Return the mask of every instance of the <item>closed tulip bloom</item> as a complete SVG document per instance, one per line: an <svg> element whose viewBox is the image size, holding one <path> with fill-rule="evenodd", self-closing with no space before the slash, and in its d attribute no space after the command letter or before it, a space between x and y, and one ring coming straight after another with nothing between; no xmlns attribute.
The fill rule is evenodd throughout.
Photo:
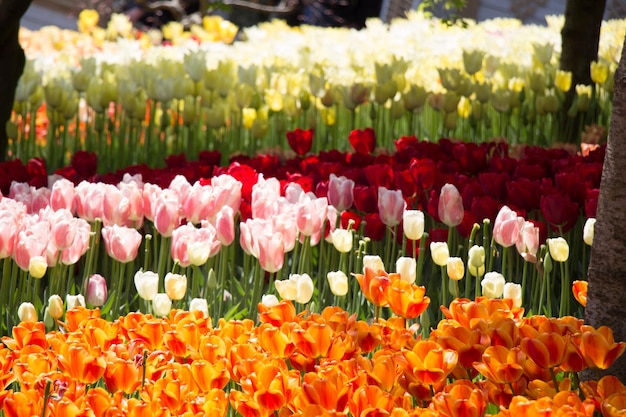
<svg viewBox="0 0 626 417"><path fill-rule="evenodd" d="M193 312L194 311L200 311L202 312L204 317L207 318L209 317L208 306L207 300L203 298L194 298L190 301L189 310L189 311Z"/></svg>
<svg viewBox="0 0 626 417"><path fill-rule="evenodd" d="M275 295L271 294L264 294L261 298L261 304L262 304L267 307L271 307L275 306L279 304L279 300L278 299Z"/></svg>
<svg viewBox="0 0 626 417"><path fill-rule="evenodd" d="M588 218L585 223L583 230L583 240L587 245L591 246L593 242L596 219L594 218Z"/></svg>
<svg viewBox="0 0 626 417"><path fill-rule="evenodd" d="M134 281L136 289L140 297L145 300L149 301L154 299L158 292L159 277L157 273L150 271L143 271L139 270L141 271L137 271L134 277Z"/></svg>
<svg viewBox="0 0 626 417"><path fill-rule="evenodd" d="M54 294L49 297L48 302L48 313L54 320L59 319L63 316L64 312L64 306L63 301L59 295Z"/></svg>
<svg viewBox="0 0 626 417"><path fill-rule="evenodd" d="M295 281L289 279L284 280L276 280L274 283L276 290L281 298L288 301L294 301L297 296L297 287Z"/></svg>
<svg viewBox="0 0 626 417"><path fill-rule="evenodd" d="M234 217L234 211L232 207L225 205L227 206L223 206L217 214L215 223L216 235L217 239L221 242L222 245L227 246L231 244L234 240L235 236Z"/></svg>
<svg viewBox="0 0 626 417"><path fill-rule="evenodd" d="M30 258L28 267L29 273L33 278L42 278L45 274L48 267L46 258L43 256L34 256Z"/></svg>
<svg viewBox="0 0 626 417"><path fill-rule="evenodd" d="M385 267L383 262L380 256L376 255L365 255L363 258L363 269L368 268L376 272L379 271L385 271Z"/></svg>
<svg viewBox="0 0 626 417"><path fill-rule="evenodd" d="M504 285L503 292L503 297L508 298L513 300L513 308L517 308L521 307L522 303L522 285L509 282Z"/></svg>
<svg viewBox="0 0 626 417"><path fill-rule="evenodd" d="M494 222L493 233L493 237L496 243L497 243L504 247L509 247L515 244L518 240L520 231L525 222L523 217L518 216L516 212L512 210L507 206L503 206L500 210Z"/></svg>
<svg viewBox="0 0 626 417"><path fill-rule="evenodd" d="M160 192L153 203L152 210L152 215L155 228L162 236L169 237L174 229L180 224L180 204L179 199L176 193L168 188Z"/></svg>
<svg viewBox="0 0 626 417"><path fill-rule="evenodd" d="M343 176L338 177L331 173L329 179L327 196L329 203L336 208L338 212L344 211L352 206L354 197L353 194L355 183L354 181Z"/></svg>
<svg viewBox="0 0 626 417"><path fill-rule="evenodd" d="M403 217L403 214L406 207L406 203L402 195L401 190L389 190L384 187L378 187L378 210L382 223L389 227L393 227L399 224Z"/></svg>
<svg viewBox="0 0 626 417"><path fill-rule="evenodd" d="M352 231L345 229L341 229L339 228L332 231L331 234L332 243L336 250L341 253L347 253L351 251L353 247L353 236Z"/></svg>
<svg viewBox="0 0 626 417"><path fill-rule="evenodd" d="M336 271L327 273L327 278L331 292L337 296L344 296L347 294L349 285L348 284L348 278L346 274L342 271Z"/></svg>
<svg viewBox="0 0 626 417"><path fill-rule="evenodd" d="M29 302L22 302L18 308L18 317L21 322L38 322L38 317L37 312L33 304Z"/></svg>
<svg viewBox="0 0 626 417"><path fill-rule="evenodd" d="M536 255L539 248L539 228L529 221L525 221L520 230L516 244L516 248L519 254L528 262L536 263L537 261Z"/></svg>
<svg viewBox="0 0 626 417"><path fill-rule="evenodd" d="M490 272L485 274L485 275L481 282L482 294L486 297L492 299L501 297L504 291L505 279L503 275L499 273L495 272Z"/></svg>
<svg viewBox="0 0 626 417"><path fill-rule="evenodd" d="M66 306L67 310L69 310L79 306L84 307L86 306L84 297L82 294L72 295L68 294L66 297Z"/></svg>
<svg viewBox="0 0 626 417"><path fill-rule="evenodd" d="M185 296L187 288L187 279L186 275L176 274L170 272L166 274L164 281L165 290L168 297L172 300L181 300Z"/></svg>
<svg viewBox="0 0 626 417"><path fill-rule="evenodd" d="M98 274L90 275L87 285L87 287L84 292L86 293L87 297L87 302L92 305L96 307L102 306L106 303L107 297L107 284L105 279L102 275Z"/></svg>
<svg viewBox="0 0 626 417"><path fill-rule="evenodd" d="M441 189L438 206L438 214L441 221L449 227L454 227L459 225L463 221L464 213L462 198L457 188L452 184L445 184Z"/></svg>
<svg viewBox="0 0 626 417"><path fill-rule="evenodd" d="M402 280L412 284L416 281L416 275L417 265L416 260L412 257L399 257L396 262L396 272L399 273Z"/></svg>
<svg viewBox="0 0 626 417"><path fill-rule="evenodd" d="M105 248L109 256L118 261L123 263L127 263L133 260L137 257L139 247L142 241L142 236L136 229L123 226L113 225L103 227L101 233L105 244Z"/></svg>
<svg viewBox="0 0 626 417"><path fill-rule="evenodd" d="M53 210L57 211L62 208L66 209L73 213L75 210L75 204L76 192L74 183L65 178L57 179L52 186L50 197L50 205Z"/></svg>
<svg viewBox="0 0 626 417"><path fill-rule="evenodd" d="M547 239L548 246L550 254L553 260L559 262L564 262L568 260L569 254L569 246L566 240L561 237Z"/></svg>
<svg viewBox="0 0 626 417"><path fill-rule="evenodd" d="M447 274L450 279L457 281L463 279L465 273L465 269L463 261L460 257L449 257L446 264L447 270Z"/></svg>
<svg viewBox="0 0 626 417"><path fill-rule="evenodd" d="M449 250L448 246L446 242L431 242L430 245L431 256L434 263L439 266L447 266L447 260L449 257Z"/></svg>
<svg viewBox="0 0 626 417"><path fill-rule="evenodd" d="M166 293L157 293L152 300L152 305L154 313L157 316L163 317L168 315L170 311L172 306L172 302Z"/></svg>
<svg viewBox="0 0 626 417"><path fill-rule="evenodd" d="M422 238L424 231L425 220L424 219L424 213L420 210L405 210L403 214L403 228L405 236L409 239L414 240L418 240Z"/></svg>
<svg viewBox="0 0 626 417"><path fill-rule="evenodd" d="M297 295L295 301L299 303L304 304L308 303L311 299L314 291L314 285L312 279L307 273L299 275L297 274L292 275L289 279L293 279L296 283L297 289Z"/></svg>
<svg viewBox="0 0 626 417"><path fill-rule="evenodd" d="M468 264L475 268L479 268L485 264L485 250L483 246L474 245L469 249L468 254Z"/></svg>

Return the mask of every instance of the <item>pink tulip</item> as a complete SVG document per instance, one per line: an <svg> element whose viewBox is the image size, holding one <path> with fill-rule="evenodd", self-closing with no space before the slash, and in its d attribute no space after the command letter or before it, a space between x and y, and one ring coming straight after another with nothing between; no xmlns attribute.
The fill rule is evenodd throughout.
<svg viewBox="0 0 626 417"><path fill-rule="evenodd" d="M259 218L268 219L275 214L275 204L280 196L280 182L275 178L271 178L267 180L263 179L262 175L259 175L259 179L252 189L252 197L251 202L252 216L255 218Z"/></svg>
<svg viewBox="0 0 626 417"><path fill-rule="evenodd" d="M393 227L397 225L401 222L406 205L405 201L400 190L389 190L384 187L378 187L378 209L380 218L383 224L389 227Z"/></svg>
<svg viewBox="0 0 626 417"><path fill-rule="evenodd" d="M182 175L176 175L174 179L171 182L168 188L169 189L175 192L178 197L179 201L184 201L187 197L192 187L186 178Z"/></svg>
<svg viewBox="0 0 626 417"><path fill-rule="evenodd" d="M445 184L441 189L438 207L438 214L441 221L449 227L456 227L463 221L464 213L462 198L457 188L452 184Z"/></svg>
<svg viewBox="0 0 626 417"><path fill-rule="evenodd" d="M75 203L76 191L73 183L65 178L60 178L53 183L50 198L50 206L56 211L62 208L69 210L73 215L75 212Z"/></svg>
<svg viewBox="0 0 626 417"><path fill-rule="evenodd" d="M42 210L50 206L50 199L51 191L45 187L41 187L43 188L32 189L31 212L33 213L37 213Z"/></svg>
<svg viewBox="0 0 626 417"><path fill-rule="evenodd" d="M525 222L524 218L517 215L517 213L505 205L500 210L495 219L493 229L493 237L496 243L497 243L504 247L509 247L516 244L521 229Z"/></svg>
<svg viewBox="0 0 626 417"><path fill-rule="evenodd" d="M105 190L103 196L103 215L102 222L104 226L116 225L130 227L132 223L129 218L130 212L130 202L115 185L105 184L104 186Z"/></svg>
<svg viewBox="0 0 626 417"><path fill-rule="evenodd" d="M299 184L293 182L288 184L285 190L285 197L286 201L290 204L296 204L301 201L301 199L306 194L303 189Z"/></svg>
<svg viewBox="0 0 626 417"><path fill-rule="evenodd" d="M221 244L216 237L216 230L212 225L205 223L203 227L198 228L189 223L176 228L172 233L171 254L172 258L176 261L183 267L188 267L193 263L190 255L190 251L195 250L202 250L204 256L194 254L195 256L204 258L204 263L208 258L216 255L220 251Z"/></svg>
<svg viewBox="0 0 626 417"><path fill-rule="evenodd" d="M296 206L296 225L298 230L302 236L311 236L311 245L315 245L320 241L327 216L328 204L328 200L325 198L311 198L306 194Z"/></svg>
<svg viewBox="0 0 626 417"><path fill-rule="evenodd" d="M155 203L162 191L162 189L157 185L149 183L146 183L143 188L142 196L143 204L143 211L145 218L151 221L155 220L154 219L153 214L153 208Z"/></svg>
<svg viewBox="0 0 626 417"><path fill-rule="evenodd" d="M234 219L234 214L233 210L229 205L224 205L217 214L215 223L215 227L217 234L217 238L221 243L222 245L227 246L231 244L234 240L235 236Z"/></svg>
<svg viewBox="0 0 626 417"><path fill-rule="evenodd" d="M128 200L129 210L128 215L129 227L140 228L143 224L145 216L144 217L143 198L143 184L133 180L125 182L118 183L118 188L124 197Z"/></svg>
<svg viewBox="0 0 626 417"><path fill-rule="evenodd" d="M272 224L275 231L280 232L283 236L284 245L284 249L285 253L289 252L294 249L297 237L297 230L295 216L293 206L291 206L291 214L286 208L284 212L282 211L285 215L275 216L272 219Z"/></svg>
<svg viewBox="0 0 626 417"><path fill-rule="evenodd" d="M153 220L156 230L163 236L167 237L171 236L172 232L180 223L180 205L178 197L175 192L169 189L164 189L159 195L152 208L153 210Z"/></svg>
<svg viewBox="0 0 626 417"><path fill-rule="evenodd" d="M259 262L262 268L266 271L272 273L279 271L282 268L284 260L284 244L283 235L278 232L272 232L268 229L265 234L259 238Z"/></svg>
<svg viewBox="0 0 626 417"><path fill-rule="evenodd" d="M75 189L76 191L76 215L92 223L97 219L95 218L102 219L104 218L103 205L104 194L106 188L104 183L91 183L84 181L77 185Z"/></svg>
<svg viewBox="0 0 626 417"><path fill-rule="evenodd" d="M85 219L75 218L73 220L75 232L74 238L71 245L62 251L60 261L65 265L71 265L76 264L89 248L89 242L91 231L91 227Z"/></svg>
<svg viewBox="0 0 626 417"><path fill-rule="evenodd" d="M49 210L49 214L47 217L50 223L51 233L51 240L59 251L61 251L71 246L76 234L76 230L75 228L76 224L73 220L75 219L72 214L68 209L63 208L56 211Z"/></svg>
<svg viewBox="0 0 626 417"><path fill-rule="evenodd" d="M342 176L338 177L331 173L328 184L328 192L327 196L330 204L336 208L338 212L342 212L352 206L353 202L353 192L355 184L354 181Z"/></svg>
<svg viewBox="0 0 626 417"><path fill-rule="evenodd" d="M142 235L135 229L123 226L114 225L110 226L104 226L101 232L107 254L114 259L120 262L125 263L132 261L137 257L138 250L142 240Z"/></svg>
<svg viewBox="0 0 626 417"><path fill-rule="evenodd" d="M48 222L39 221L33 216L26 216L23 223L24 227L18 234L17 242L14 249L14 259L16 263L22 270L27 271L29 270L30 259L35 256L42 256L46 258L46 250L48 246L50 227Z"/></svg>
<svg viewBox="0 0 626 417"><path fill-rule="evenodd" d="M182 199L181 210L181 214L189 222L193 224L199 224L203 220L207 220L215 209L215 200L213 194L213 187L208 185L201 185L200 183L196 182L190 189L184 201Z"/></svg>
<svg viewBox="0 0 626 417"><path fill-rule="evenodd" d="M26 208L27 213L32 213L32 188L26 183L13 181L10 187L8 197L14 200L23 204Z"/></svg>
<svg viewBox="0 0 626 417"><path fill-rule="evenodd" d="M223 175L216 176L211 179L211 184L213 188L216 199L215 205L218 209L226 205L232 208L234 212L239 211L242 197L242 183L230 175L225 174Z"/></svg>
<svg viewBox="0 0 626 417"><path fill-rule="evenodd" d="M3 198L0 202L0 229L3 233L0 233L0 259L7 258L13 254L16 243L19 230L19 224L21 220L26 214L26 207L21 203L19 203L9 198Z"/></svg>
<svg viewBox="0 0 626 417"><path fill-rule="evenodd" d="M107 284L105 278L98 274L94 274L89 277L86 283L87 288L85 290L87 302L92 305L96 307L102 306L106 303L107 297Z"/></svg>
<svg viewBox="0 0 626 417"><path fill-rule="evenodd" d="M536 255L540 245L539 240L540 230L531 221L525 221L520 230L516 244L516 248L519 254L528 262L536 263L537 259Z"/></svg>

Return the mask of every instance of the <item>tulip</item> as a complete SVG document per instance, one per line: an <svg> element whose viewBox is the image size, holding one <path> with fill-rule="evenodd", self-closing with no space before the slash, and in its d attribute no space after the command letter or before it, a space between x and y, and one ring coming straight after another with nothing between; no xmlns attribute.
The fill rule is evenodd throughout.
<svg viewBox="0 0 626 417"><path fill-rule="evenodd" d="M159 316L164 317L168 315L170 311L172 306L172 302L166 293L157 293L152 300L152 305L155 316Z"/></svg>
<svg viewBox="0 0 626 417"><path fill-rule="evenodd" d="M415 240L419 240L422 238L424 231L424 213L420 210L405 210L403 214L403 229L405 234L408 239Z"/></svg>
<svg viewBox="0 0 626 417"><path fill-rule="evenodd" d="M572 291L575 299L584 307L586 307L587 301L587 291L588 285L587 281L575 280L572 285Z"/></svg>
<svg viewBox="0 0 626 417"><path fill-rule="evenodd" d="M363 269L369 269L375 272L380 271L385 271L385 267L383 262L380 256L376 255L365 255L363 258Z"/></svg>
<svg viewBox="0 0 626 417"><path fill-rule="evenodd" d="M109 256L118 261L123 263L127 263L133 260L137 257L139 247L142 240L142 236L136 229L123 226L113 225L103 227L101 233L105 244L105 248Z"/></svg>
<svg viewBox="0 0 626 417"><path fill-rule="evenodd" d="M66 297L66 306L67 310L70 310L74 308L79 306L84 307L86 306L84 296L81 294L76 295L72 295L68 294Z"/></svg>
<svg viewBox="0 0 626 417"><path fill-rule="evenodd" d="M41 256L34 256L30 258L28 267L29 273L32 277L38 279L43 278L47 270L48 265L45 257Z"/></svg>
<svg viewBox="0 0 626 417"><path fill-rule="evenodd" d="M389 227L393 227L399 224L402 219L406 204L400 190L390 190L384 187L378 187L378 211L382 223Z"/></svg>
<svg viewBox="0 0 626 417"><path fill-rule="evenodd" d="M490 272L485 274L485 275L481 282L482 294L486 297L492 299L501 297L504 291L505 279L503 275L499 273L495 272Z"/></svg>
<svg viewBox="0 0 626 417"><path fill-rule="evenodd" d="M166 274L164 281L165 290L168 297L172 300L180 300L184 297L187 290L187 279L186 275L176 274L170 272Z"/></svg>
<svg viewBox="0 0 626 417"><path fill-rule="evenodd" d="M33 304L29 302L22 302L18 308L18 317L21 322L38 322L38 317L37 312Z"/></svg>
<svg viewBox="0 0 626 417"><path fill-rule="evenodd" d="M297 296L297 287L295 281L290 279L285 280L276 280L274 283L276 290L281 298L284 300L291 301L295 300Z"/></svg>
<svg viewBox="0 0 626 417"><path fill-rule="evenodd" d="M412 257L399 257L396 262L396 272L399 273L402 280L412 284L416 281L417 261Z"/></svg>
<svg viewBox="0 0 626 417"><path fill-rule="evenodd" d="M536 255L539 248L539 228L529 221L525 221L520 230L516 244L516 248L519 254L528 262L536 263L537 259Z"/></svg>
<svg viewBox="0 0 626 417"><path fill-rule="evenodd" d="M347 275L342 271L336 271L327 273L327 278L331 292L337 296L344 296L347 294L349 285Z"/></svg>
<svg viewBox="0 0 626 417"><path fill-rule="evenodd" d="M507 206L503 206L500 210L494 222L493 235L495 242L506 248L516 244L520 231L523 226L525 221L523 217L517 216L516 212L512 210Z"/></svg>
<svg viewBox="0 0 626 417"><path fill-rule="evenodd" d="M154 299L158 292L159 277L157 273L150 271L143 271L139 270L141 271L137 271L134 277L134 281L136 289L140 297L145 300L149 301Z"/></svg>
<svg viewBox="0 0 626 417"><path fill-rule="evenodd" d="M508 298L513 300L513 308L517 308L521 307L522 303L522 286L519 284L509 283L504 284L503 293L503 297Z"/></svg>
<svg viewBox="0 0 626 417"><path fill-rule="evenodd" d="M64 312L63 301L59 295L54 294L49 297L48 302L48 312L51 317L56 320L61 318Z"/></svg>
<svg viewBox="0 0 626 417"><path fill-rule="evenodd" d="M566 262L569 257L569 246L566 240L561 237L553 238L547 240L550 255L554 261L561 262Z"/></svg>
<svg viewBox="0 0 626 417"><path fill-rule="evenodd" d="M308 303L311 299L313 295L314 289L314 285L312 279L309 275L305 273L300 275L296 274L291 275L289 279L295 281L297 290L297 294L294 300L299 303L304 304Z"/></svg>
<svg viewBox="0 0 626 417"><path fill-rule="evenodd" d="M90 276L87 282L87 286L84 290L87 296L87 302L92 305L96 307L102 306L106 303L107 297L107 284L105 278L99 274L95 274Z"/></svg>
<svg viewBox="0 0 626 417"><path fill-rule="evenodd" d="M449 278L455 281L459 281L459 280L463 279L465 272L464 264L462 258L458 257L449 257L446 262L447 274Z"/></svg>
<svg viewBox="0 0 626 417"><path fill-rule="evenodd" d="M278 299L275 295L271 294L263 294L261 298L261 304L265 306L266 307L271 307L275 306L279 304L279 300Z"/></svg>
<svg viewBox="0 0 626 417"><path fill-rule="evenodd" d="M448 246L446 242L430 242L430 248L431 256L434 263L439 266L447 266L447 261L449 257L449 251Z"/></svg>
<svg viewBox="0 0 626 417"><path fill-rule="evenodd" d="M353 234L351 230L337 228L331 232L331 240L333 245L338 252L343 253L348 253L352 250L353 246Z"/></svg>
<svg viewBox="0 0 626 417"><path fill-rule="evenodd" d="M327 196L329 203L336 208L338 212L342 212L348 209L353 205L354 195L353 195L355 183L354 181L343 176L338 177L334 174L331 173L329 179Z"/></svg>
<svg viewBox="0 0 626 417"><path fill-rule="evenodd" d="M470 267L476 269L484 266L485 262L485 250L483 246L474 245L469 249L468 254L468 263Z"/></svg>
<svg viewBox="0 0 626 417"><path fill-rule="evenodd" d="M430 298L425 295L425 287L414 285L401 279L396 279L387 287L385 293L388 304L391 309L396 315L409 319L414 319L423 313L428 307L430 303Z"/></svg>
<svg viewBox="0 0 626 417"><path fill-rule="evenodd" d="M584 225L583 232L583 240L587 245L591 246L593 242L596 219L594 218L588 218L585 223Z"/></svg>
<svg viewBox="0 0 626 417"><path fill-rule="evenodd" d="M189 308L189 312L198 311L202 312L204 317L207 318L209 317L208 306L207 300L203 298L193 298L190 302Z"/></svg>
<svg viewBox="0 0 626 417"><path fill-rule="evenodd" d="M441 189L438 204L438 214L441 221L449 227L454 227L459 225L463 221L464 211L462 198L456 186L449 184L445 184Z"/></svg>

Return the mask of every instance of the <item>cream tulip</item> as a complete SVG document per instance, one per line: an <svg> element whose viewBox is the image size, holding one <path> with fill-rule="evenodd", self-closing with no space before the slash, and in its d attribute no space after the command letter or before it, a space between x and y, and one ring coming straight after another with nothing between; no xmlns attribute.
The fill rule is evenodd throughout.
<svg viewBox="0 0 626 417"><path fill-rule="evenodd" d="M458 281L464 278L465 270L464 264L463 260L459 257L448 257L446 265L448 278L449 277L451 280Z"/></svg>
<svg viewBox="0 0 626 417"><path fill-rule="evenodd" d="M157 273L150 271L140 271L135 274L134 279L135 286L140 297L145 300L149 301L154 299L158 292L159 277Z"/></svg>
<svg viewBox="0 0 626 417"><path fill-rule="evenodd" d="M417 265L416 260L412 257L399 257L396 262L396 272L400 274L400 278L404 281L408 282L412 284L416 281L416 277Z"/></svg>
<svg viewBox="0 0 626 417"><path fill-rule="evenodd" d="M54 294L49 297L48 302L48 311L50 316L54 319L59 319L64 315L64 310L63 301L59 295Z"/></svg>
<svg viewBox="0 0 626 417"><path fill-rule="evenodd" d="M200 311L202 312L204 317L207 318L209 317L208 306L207 300L203 298L194 298L190 301L189 310L191 312L196 311Z"/></svg>
<svg viewBox="0 0 626 417"><path fill-rule="evenodd" d="M481 282L482 294L486 297L492 299L501 297L504 291L505 279L503 275L497 272L487 272Z"/></svg>
<svg viewBox="0 0 626 417"><path fill-rule="evenodd" d="M446 242L431 242L430 245L431 256L434 263L439 266L447 266L447 260L449 257L449 250L448 246Z"/></svg>
<svg viewBox="0 0 626 417"><path fill-rule="evenodd" d="M331 232L331 237L332 243L336 250L341 253L347 253L351 251L353 247L353 235L352 231L345 229L337 228Z"/></svg>
<svg viewBox="0 0 626 417"><path fill-rule="evenodd" d="M548 246L551 258L557 262L564 262L568 260L569 256L569 246L566 240L562 237L553 238L547 239Z"/></svg>
<svg viewBox="0 0 626 417"><path fill-rule="evenodd" d="M172 306L172 302L166 293L157 293L152 300L152 306L154 314L157 316L163 317L168 315L170 311Z"/></svg>
<svg viewBox="0 0 626 417"><path fill-rule="evenodd" d="M596 219L594 218L588 218L585 223L583 230L583 240L587 245L591 246L593 242Z"/></svg>
<svg viewBox="0 0 626 417"><path fill-rule="evenodd" d="M337 296L344 296L347 294L349 285L348 284L348 278L346 274L342 271L336 271L327 273L327 278L331 292Z"/></svg>
<svg viewBox="0 0 626 417"><path fill-rule="evenodd" d="M517 308L521 307L522 303L522 285L509 282L504 285L503 292L503 297L508 298L513 300L513 308Z"/></svg>
<svg viewBox="0 0 626 417"><path fill-rule="evenodd" d="M383 262L380 256L376 255L365 255L363 258L363 265L364 269L366 268L370 269L374 271L385 271L385 267Z"/></svg>
<svg viewBox="0 0 626 417"><path fill-rule="evenodd" d="M38 317L37 312L33 304L29 302L22 302L18 308L18 317L21 322L38 322Z"/></svg>
<svg viewBox="0 0 626 417"><path fill-rule="evenodd" d="M171 300L179 300L183 299L186 293L187 289L187 279L186 275L176 274L170 272L165 275L164 284L166 293Z"/></svg>
<svg viewBox="0 0 626 417"><path fill-rule="evenodd" d="M422 238L424 231L424 213L419 210L405 210L403 214L403 228L405 236L409 239L414 240L418 240Z"/></svg>

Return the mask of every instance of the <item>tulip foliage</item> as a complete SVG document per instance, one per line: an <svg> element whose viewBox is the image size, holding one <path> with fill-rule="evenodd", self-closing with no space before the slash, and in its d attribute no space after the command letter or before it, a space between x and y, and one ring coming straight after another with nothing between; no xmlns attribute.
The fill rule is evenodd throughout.
<svg viewBox="0 0 626 417"><path fill-rule="evenodd" d="M623 342L616 343L609 328L593 328L572 317L552 318L536 315L524 319L522 309L513 307L511 300L458 299L443 309L445 317L426 339L419 336L418 325L407 327L404 318L377 319L368 324L338 307L328 307L319 313L298 313L290 301L258 306L258 325L251 320L219 320L217 326L203 313L174 310L162 318L136 312L108 321L101 318L98 309L90 310L80 307L68 310L59 330L46 332L43 322L23 322L14 327L11 336L3 337L0 352L3 379L0 403L4 415L19 416L143 415L172 416L178 415L247 416L296 415L361 415L374 412L401 416L427 415L452 417L493 415L523 416L530 412L592 416L596 412L609 417L621 410L626 399L626 387L612 377L578 383L578 373L585 369L606 369L626 348Z"/></svg>

